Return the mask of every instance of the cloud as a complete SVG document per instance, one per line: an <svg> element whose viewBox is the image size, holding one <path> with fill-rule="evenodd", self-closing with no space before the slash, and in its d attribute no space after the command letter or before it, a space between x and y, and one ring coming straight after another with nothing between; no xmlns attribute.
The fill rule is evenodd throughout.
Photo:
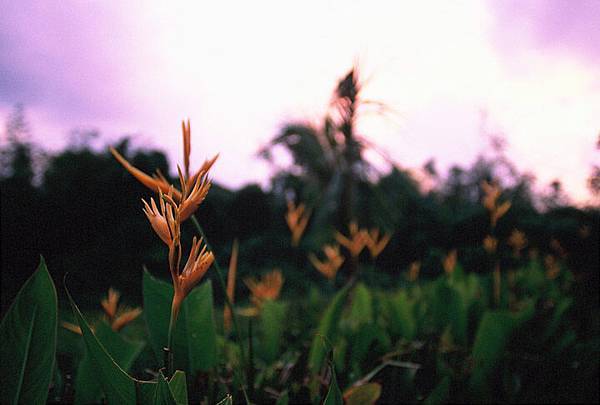
<svg viewBox="0 0 600 405"><path fill-rule="evenodd" d="M502 1L488 1L495 21L495 26L492 36L497 46L505 52L513 53L523 51L553 52L574 56L588 62L600 62L600 1L596 0L506 0Z"/></svg>

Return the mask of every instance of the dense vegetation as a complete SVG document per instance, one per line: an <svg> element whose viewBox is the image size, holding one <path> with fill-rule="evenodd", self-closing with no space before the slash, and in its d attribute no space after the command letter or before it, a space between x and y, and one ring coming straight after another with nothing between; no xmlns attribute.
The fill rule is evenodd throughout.
<svg viewBox="0 0 600 405"><path fill-rule="evenodd" d="M51 385L50 400L89 403L105 397L110 401L195 402L203 400L214 403L230 394L235 402L309 402L346 403L445 402L598 402L600 335L598 295L600 211L595 207L577 208L569 205L557 181L544 196L532 193L533 177L519 173L497 144L491 157L480 157L469 167L454 167L446 176L438 173L432 160L423 168L432 187L425 192L409 171L395 164L389 173L379 173L363 157L370 144L355 133L354 124L361 109L360 84L354 71L340 80L331 109L320 127L303 123L287 124L260 155L268 160L279 146L291 154L294 164L276 174L268 191L252 184L236 191L213 184L193 219L181 224L181 244L189 244L193 236L204 234L216 260L202 281L184 300L173 335L173 361L164 358L173 288L167 281L168 250L153 232L141 210L140 198L158 197L121 167L109 150L94 149L85 139L58 154L49 154L27 141L24 118L15 115L6 127L10 142L2 152L1 185L2 315L3 363L23 364L16 388L4 387L1 399L43 401ZM121 155L144 173L172 173L164 153L153 150L132 150L128 138L115 145ZM31 364L19 357L53 333L56 350L49 340L37 363ZM225 287L225 265L233 260L239 283ZM129 308L117 306L119 295L111 286L120 291ZM4 367L2 381L18 378ZM222 310L232 303L233 315ZM248 279L263 274L262 282ZM177 185L175 177L164 180Z"/></svg>

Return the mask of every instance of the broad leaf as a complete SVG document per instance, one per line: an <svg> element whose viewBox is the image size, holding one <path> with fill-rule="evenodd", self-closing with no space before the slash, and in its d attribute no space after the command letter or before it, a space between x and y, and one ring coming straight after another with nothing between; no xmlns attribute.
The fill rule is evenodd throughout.
<svg viewBox="0 0 600 405"><path fill-rule="evenodd" d="M505 311L489 311L484 314L477 331L472 352L473 364L473 371L469 383L469 387L475 398L482 399L487 398L489 394L489 388L488 384L492 376L492 372L499 363L504 354L506 346L516 329L526 321L533 315L533 305L529 305L519 313L515 314Z"/></svg>
<svg viewBox="0 0 600 405"><path fill-rule="evenodd" d="M173 337L173 343L174 363L176 368L186 370L188 377L192 377L199 371L206 371L213 367L217 362L216 330L214 318L212 284L208 281L193 289L182 304ZM143 278L144 312L152 345L159 361L163 359L163 348L167 343L167 339L173 290L172 285L157 279L145 272Z"/></svg>
<svg viewBox="0 0 600 405"><path fill-rule="evenodd" d="M114 360L123 370L128 371L131 366L142 350L145 345L143 342L130 342L126 340L113 330L102 320L96 326L95 334L98 340L104 347ZM75 383L75 404L86 404L99 402L102 395L102 388L96 376L96 368L92 358L86 353L78 368Z"/></svg>
<svg viewBox="0 0 600 405"><path fill-rule="evenodd" d="M280 350L281 342L285 325L286 307L285 303L275 301L267 300L263 305L261 309L261 316L260 321L262 337L261 344L261 350L264 360L269 364L276 360Z"/></svg>
<svg viewBox="0 0 600 405"><path fill-rule="evenodd" d="M424 402L427 405L433 405L438 404L447 403L450 392L451 380L449 376L445 376L438 384L429 395Z"/></svg>
<svg viewBox="0 0 600 405"><path fill-rule="evenodd" d="M170 388L177 405L188 405L188 399L185 373L181 370L177 370L174 374L169 382Z"/></svg>
<svg viewBox="0 0 600 405"><path fill-rule="evenodd" d="M355 331L361 326L373 322L373 314L372 295L366 286L362 283L358 283L353 291L352 298L352 303L350 309L350 313L349 320L352 330Z"/></svg>
<svg viewBox="0 0 600 405"><path fill-rule="evenodd" d="M109 404L130 405L138 403L155 403L156 400L164 397L164 389L159 387L160 383L141 381L132 378L118 365L95 336L72 298L67 288L65 288L75 316L76 321L81 329L87 352L94 366L96 377L100 383ZM161 392L156 394L160 388Z"/></svg>
<svg viewBox="0 0 600 405"><path fill-rule="evenodd" d="M154 393L153 401L153 405L179 405L175 400L169 384L161 370L158 376L158 381L156 389Z"/></svg>
<svg viewBox="0 0 600 405"><path fill-rule="evenodd" d="M408 340L413 340L416 332L416 322L414 312L414 302L409 299L405 291L402 291L394 297L389 298L390 328L393 334L401 336Z"/></svg>
<svg viewBox="0 0 600 405"><path fill-rule="evenodd" d="M54 284L47 269L43 257L36 271L26 282L17 295L14 301L0 324L0 382L0 402L4 404L15 404L19 403L36 404L42 404L46 402L54 368L57 330L57 297Z"/></svg>
<svg viewBox="0 0 600 405"><path fill-rule="evenodd" d="M350 290L351 286L347 285L339 291L335 295L324 313L312 342L309 354L308 366L312 373L318 373L322 367L325 356L328 349L323 342L324 337L331 342L333 342L337 333L339 320L344 306L345 300Z"/></svg>
<svg viewBox="0 0 600 405"><path fill-rule="evenodd" d="M337 381L334 367L331 365L330 370L332 375L327 395L326 396L323 405L343 405L343 399L342 394L337 383Z"/></svg>

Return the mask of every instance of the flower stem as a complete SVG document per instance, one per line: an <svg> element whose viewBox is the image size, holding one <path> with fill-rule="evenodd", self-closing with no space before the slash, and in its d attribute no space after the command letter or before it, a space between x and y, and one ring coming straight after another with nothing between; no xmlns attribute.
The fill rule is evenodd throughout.
<svg viewBox="0 0 600 405"><path fill-rule="evenodd" d="M224 297L225 303L229 308L232 314L233 327L237 345L240 349L241 361L242 365L246 364L246 354L243 342L242 343L237 314L234 310L234 307L227 293L227 289L219 263L215 255L213 264L216 271L218 280ZM203 239L208 250L214 252L202 228L194 213L190 217L197 231ZM242 382L242 386L241 388L247 404L251 404Z"/></svg>
<svg viewBox="0 0 600 405"><path fill-rule="evenodd" d="M175 327L181 303L181 301L176 293L173 298L169 326L168 331L167 346L163 348L164 354L164 366L167 374L167 378L170 378L173 374L173 357L172 344L173 334Z"/></svg>

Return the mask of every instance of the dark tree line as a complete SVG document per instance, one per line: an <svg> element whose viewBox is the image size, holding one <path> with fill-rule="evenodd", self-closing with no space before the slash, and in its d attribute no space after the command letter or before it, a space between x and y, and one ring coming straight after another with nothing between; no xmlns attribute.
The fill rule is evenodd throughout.
<svg viewBox="0 0 600 405"><path fill-rule="evenodd" d="M481 203L481 181L499 178L498 172L507 173L502 198L512 200L512 207L497 227L498 238L505 241L515 227L526 233L531 250L554 253L552 244L555 239L567 253L565 260L582 281L597 286L598 279L600 216L597 208L578 209L567 204L557 184L551 193L541 196L532 194L532 177L521 174L500 153L492 158L481 157L470 167L455 167L445 176L439 175L432 160L424 167L434 188L424 193L409 172L395 165L391 171L376 177L361 153L366 146L348 124L355 117L338 109L356 108L356 93L346 89L337 96L352 99L334 103L342 118L327 118L322 129L301 123L286 126L272 144L282 145L292 154L294 166L275 174L270 191L253 184L234 191L215 184L197 214L222 267L226 268L233 239L240 238L240 277L275 267L282 268L286 277L286 291L291 294L305 290L309 284L323 281L306 259L306 253L318 251L323 243L332 242L335 229L345 232L343 221L352 216L361 226L377 227L394 235L378 260L368 279L383 286L396 282L411 261L421 260L423 276L440 274L440 258L453 248L459 249L459 260L468 271L487 272L489 268L481 243L487 233L487 214ZM28 142L26 122L19 113L7 125L8 141L0 154L2 310L6 309L19 288L36 267L40 254L44 256L58 286L67 272L67 282L74 286L85 285L90 305L112 285L134 300L139 300L142 268L145 264L154 274L166 276L166 253L158 238L153 234L142 212L140 198L150 198L150 192L123 169L106 149L99 150L82 141L53 156ZM284 217L288 197L315 208L300 248L292 248ZM149 174L159 168L163 174L171 172L166 156L158 150L133 150L125 137L116 147L135 166ZM368 268L372 263L366 254L359 261ZM191 227L184 230L184 237L191 238L195 231ZM509 247L501 243L509 261Z"/></svg>

